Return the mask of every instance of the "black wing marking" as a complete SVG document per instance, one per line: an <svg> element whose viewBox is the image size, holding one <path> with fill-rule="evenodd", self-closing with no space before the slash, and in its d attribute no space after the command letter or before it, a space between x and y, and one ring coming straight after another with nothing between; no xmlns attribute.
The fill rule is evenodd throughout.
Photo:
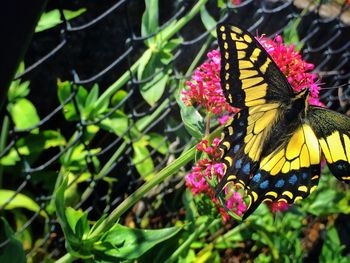
<svg viewBox="0 0 350 263"><path fill-rule="evenodd" d="M229 104L238 108L249 107L263 104L267 102L276 101L281 103L290 101L294 94L292 89L286 78L269 55L256 39L249 33L235 26L222 24L219 24L217 28L218 41L220 49L221 59L221 69L220 73L221 81L221 86L226 99Z"/></svg>

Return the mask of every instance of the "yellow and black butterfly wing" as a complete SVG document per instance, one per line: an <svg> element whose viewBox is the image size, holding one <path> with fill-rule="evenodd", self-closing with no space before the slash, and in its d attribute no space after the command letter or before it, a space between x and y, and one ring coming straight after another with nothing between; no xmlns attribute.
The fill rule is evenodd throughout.
<svg viewBox="0 0 350 263"><path fill-rule="evenodd" d="M247 185L247 194L249 198L249 203L248 208L244 215L244 218L248 217L263 201L281 201L291 204L298 200L305 198L316 189L320 175L320 170L321 152L322 152L332 173L339 179L348 183L350 182L350 118L339 113L323 108L310 106L308 110L306 118L302 120L298 120L298 125L295 129L292 122L289 127L281 121L272 131L288 143L275 142L282 147L271 147L268 144L264 147L277 149L266 155L263 153L257 171ZM283 130L286 134L283 138ZM289 134L288 135L288 131L293 131Z"/></svg>
<svg viewBox="0 0 350 263"><path fill-rule="evenodd" d="M348 183L350 182L350 118L342 114L323 108L310 106L307 117L317 137L328 166L333 175L339 179Z"/></svg>
<svg viewBox="0 0 350 263"><path fill-rule="evenodd" d="M254 37L248 33L235 26L220 24L217 28L218 41L221 55L221 69L220 73L221 81L221 86L227 102L233 106L241 109L240 113L225 127L222 140L220 146L223 152L222 160L226 167L225 175L217 189L216 193L219 193L229 180L244 186L249 178L249 174L255 171L260 157L263 143L270 132L272 126L279 118L281 114L280 107L282 103L288 103L294 94L288 82L285 77L279 70L277 66L269 55Z"/></svg>
<svg viewBox="0 0 350 263"><path fill-rule="evenodd" d="M222 161L225 166L225 175L217 188L217 195L229 181L246 188L245 187L250 178L250 175L257 169L257 165L260 159L263 148L263 145L270 133L274 123L276 123L280 117L279 103L269 103L242 109L235 115L233 119L226 124L222 134L222 139L219 146L222 151Z"/></svg>
<svg viewBox="0 0 350 263"><path fill-rule="evenodd" d="M282 103L291 99L294 95L293 91L285 76L281 72L278 67L269 55L256 39L249 33L233 25L219 24L217 28L217 33L221 56L221 69L220 74L221 82L221 86L226 99L229 104L237 108L249 107L264 104L270 102L278 102Z"/></svg>
<svg viewBox="0 0 350 263"><path fill-rule="evenodd" d="M350 119L338 113L324 109L310 106L307 111L306 118L297 117L291 123L286 116L295 95L287 80L269 55L254 38L248 33L235 26L220 24L217 30L221 56L221 84L226 100L233 106L242 109L224 129L220 147L222 151L222 160L225 165L225 175L218 186L216 194L220 192L227 183L231 181L245 188L250 201L243 218L249 216L263 201L281 201L291 204L309 195L317 186L320 175L321 150L322 151L333 174L338 178L346 182L350 181Z"/></svg>
<svg viewBox="0 0 350 263"><path fill-rule="evenodd" d="M310 124L297 119L297 123L283 123L283 121L276 125L273 131L278 137L271 136L271 140L275 139L280 146L274 147L268 144L264 146L268 149L276 148L271 152L263 153L258 169L249 182L247 186L247 194L249 198L249 202L247 210L244 215L244 218L248 217L262 202L268 201L272 202L279 201L291 204L306 197L316 189L320 175L320 148L317 137ZM281 138L282 144L277 138Z"/></svg>

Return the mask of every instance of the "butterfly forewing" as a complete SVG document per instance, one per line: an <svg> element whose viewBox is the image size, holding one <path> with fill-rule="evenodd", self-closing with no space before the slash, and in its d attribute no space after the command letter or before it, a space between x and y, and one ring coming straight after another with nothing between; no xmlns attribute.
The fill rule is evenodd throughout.
<svg viewBox="0 0 350 263"><path fill-rule="evenodd" d="M244 186L248 183L250 175L256 170L257 164L260 159L264 142L269 134L274 123L276 123L281 114L280 106L288 100L293 93L289 84L274 62L257 40L251 35L234 26L220 24L217 30L221 56L221 72L220 70L221 84L226 100L233 106L237 108L242 108L240 112L234 119L224 130L223 137L220 147L223 152L222 160L226 168L225 176L218 187L216 193L218 194L229 181Z"/></svg>
<svg viewBox="0 0 350 263"><path fill-rule="evenodd" d="M249 107L263 104L271 101L278 102L288 101L293 96L293 92L288 82L272 59L260 44L253 36L237 27L229 25L220 24L217 29L218 41L221 54L221 69L220 73L221 81L221 86L226 99L231 105L238 108Z"/></svg>

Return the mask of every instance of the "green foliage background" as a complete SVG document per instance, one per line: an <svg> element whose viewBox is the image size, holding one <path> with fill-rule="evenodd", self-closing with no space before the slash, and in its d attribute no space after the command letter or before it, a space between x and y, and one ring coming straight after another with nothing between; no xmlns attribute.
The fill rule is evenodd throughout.
<svg viewBox="0 0 350 263"><path fill-rule="evenodd" d="M185 106L180 98L180 91L195 68L201 63L215 38L215 24L227 14L227 8L233 8L231 1L193 1L193 6L185 10L182 16L161 25L160 3L156 0L145 0L143 15L139 26L143 43L143 52L138 55L128 70L107 87L101 87L96 83L90 87L63 80L57 79L56 96L61 106L60 110L66 124L75 124L73 131L69 136L60 130L42 127L43 120L29 96L32 87L29 80L15 79L8 90L7 113L2 120L0 153L7 148L13 132L20 135L0 159L0 205L1 209L0 240L0 262L71 262L77 259L89 262L168 262L219 262L231 260L261 262L305 262L316 253L320 262L350 262L345 254L347 245L341 239L342 226L337 224L339 218L348 218L350 194L347 187L336 181L325 167L319 187L309 198L294 206L286 213L273 215L264 204L247 220L243 222L233 220L224 224L210 201L200 196L193 196L184 186L183 178L196 154L195 143L204 136L205 119L195 108ZM181 72L175 70L173 63L178 51L185 41L180 32L191 23L199 23L209 33L205 42L190 59L191 63ZM137 187L130 193L121 196L121 202L111 200L115 184L125 175L110 172L116 162L128 149L132 150L132 160ZM170 106L177 108L181 118L169 118L169 123L183 122L184 128L175 135L185 142L186 147L174 154L174 140L157 130L148 129ZM129 97L128 82L134 76L139 82L139 97L152 111L135 120L125 102ZM106 207L99 217L91 216L91 211L82 209L80 204L91 201L95 184L101 181L106 185ZM55 9L44 12L36 28L37 34L60 27L65 23L59 11ZM120 138L120 142L112 154L102 161L98 156L104 150L93 143L101 133ZM57 158L58 165L54 168L40 171L34 174L30 167L52 149L63 153ZM302 49L303 45L298 36L299 18L295 18L284 29L284 39ZM22 178L32 174L29 179L51 195L43 203L40 197L41 193L29 190L21 191L16 184ZM77 19L89 11L86 7L75 11L61 10L66 20ZM42 237L60 234L65 245L57 249ZM148 201L148 210L141 215L137 215L137 209ZM159 158L168 160L166 165L160 165L152 153ZM22 62L16 74L24 73L25 67ZM213 5L219 11L214 16L209 10ZM172 191L169 199L165 193L169 184ZM169 217L165 213L175 207L176 212ZM34 230L41 225L41 237ZM28 224L34 214L35 223ZM152 223L157 217L161 217L157 224ZM59 230L51 231L52 224ZM177 183L171 187L172 180ZM171 104L176 99L177 105Z"/></svg>

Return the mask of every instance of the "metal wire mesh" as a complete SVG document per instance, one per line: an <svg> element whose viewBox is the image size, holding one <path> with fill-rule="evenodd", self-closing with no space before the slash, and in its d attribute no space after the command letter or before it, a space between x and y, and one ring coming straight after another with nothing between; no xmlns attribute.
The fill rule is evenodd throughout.
<svg viewBox="0 0 350 263"><path fill-rule="evenodd" d="M25 60L27 67L16 79L31 80L31 94L29 98L36 106L41 119L37 125L21 130L17 129L9 113L5 113L10 121L10 130L6 146L0 153L0 159L15 150L20 159L16 165L16 170L5 168L3 188L16 191L0 209L11 223L11 215L6 210L17 195L23 193L27 194L40 204L41 210L34 213L26 213L26 221L15 234L19 235L29 228L36 229L34 237L38 240L27 252L27 256L32 256L44 249L55 259L64 251L63 237L56 220L55 215L46 210L52 199L52 189L46 189L38 176L49 176L48 180L55 180L59 173L60 164L65 154L79 144L84 145L84 168L74 172L75 177L71 185L80 180L78 191L85 194L74 206L91 212L90 217L97 219L104 213L108 213L142 182L135 167L137 163L133 162L133 151L132 143L150 132L157 132L165 136L161 144L167 144L169 151L166 155L159 154L155 148L148 153L154 162L156 172L164 167L188 145L191 139L185 132L174 96L179 81L184 78L183 73L210 35L203 26L198 15L177 34L185 39L177 50L169 66L173 69L172 80L159 101L150 107L143 99L139 91L141 85L151 81L159 72L145 79L139 79L132 66L146 49L144 41L152 36L142 37L140 33L141 18L144 7L138 0L123 0L102 5L88 4L88 11L72 22L66 20L63 12L64 6L59 7L63 24L47 32L36 34L27 53ZM305 1L258 1L248 0L226 9L224 13L217 8L216 1L208 3L207 7L213 17L220 21L225 21L240 25L248 29L254 34L263 32L270 36L283 31L290 21L300 18L301 22L298 28L300 39L304 42L303 53L306 60L316 65L315 72L322 76L323 87L345 86L338 89L324 89L321 93L321 99L328 107L343 112L349 111L349 91L348 84L350 74L349 9L347 5L333 5L333 12L328 12L324 5ZM93 83L98 83L102 90L110 85L116 85L115 80L125 73L125 83L121 86L128 93L121 101L109 109L108 113L96 120L87 122L83 118L69 123L63 117L62 112L68 103L73 102L76 111L81 115L77 106L77 97L79 84L91 90ZM38 128L43 129L59 130L68 138L74 134L74 138L69 141L65 147L46 150L33 162L30 154L23 154L20 148L20 139L26 138ZM88 129L100 123L122 107L129 120L127 131L118 135L100 130L97 137L87 144ZM161 25L158 32L174 20L183 17L193 6L195 1L175 1L170 4L160 0L160 17ZM56 91L56 79L70 80L71 94L61 105L57 100ZM153 122L141 130L139 136L135 137L130 134L139 119L151 115L157 116ZM108 184L103 180L107 176L119 180ZM109 161L113 165L107 170L100 169ZM42 210L49 216L45 220L41 215ZM133 138L125 143L125 136ZM123 151L115 158L116 151ZM211 48L217 48L214 42ZM5 246L6 240L0 246ZM301 12L304 7L307 11ZM102 149L96 152L96 148Z"/></svg>

